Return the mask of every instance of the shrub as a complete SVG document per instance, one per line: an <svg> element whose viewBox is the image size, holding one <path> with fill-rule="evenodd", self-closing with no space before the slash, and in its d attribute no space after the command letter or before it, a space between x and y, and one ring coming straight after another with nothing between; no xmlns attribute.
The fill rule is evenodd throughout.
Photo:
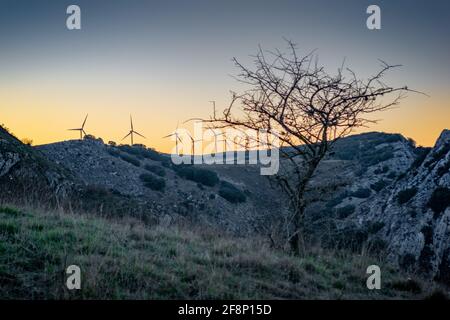
<svg viewBox="0 0 450 320"><path fill-rule="evenodd" d="M439 177L443 177L442 176L450 171L450 160L448 160L444 165L438 168L437 173Z"/></svg>
<svg viewBox="0 0 450 320"><path fill-rule="evenodd" d="M153 149L149 148L144 148L146 149L141 149L141 155L145 158L150 159L156 161L164 161L165 159L165 157Z"/></svg>
<svg viewBox="0 0 450 320"><path fill-rule="evenodd" d="M225 181L221 181L221 183L219 191L219 195L228 201L232 203L241 203L246 201L246 197L244 193L232 184Z"/></svg>
<svg viewBox="0 0 450 320"><path fill-rule="evenodd" d="M397 181L399 181L405 178L406 176L407 178L407 172L403 172L401 173L397 176L396 182Z"/></svg>
<svg viewBox="0 0 450 320"><path fill-rule="evenodd" d="M366 230L353 228L351 227L346 227L346 228L338 232L325 237L323 240L323 243L326 248L343 249L348 250L352 252L357 252L361 250L364 244L368 238L368 234Z"/></svg>
<svg viewBox="0 0 450 320"><path fill-rule="evenodd" d="M166 168L173 168L172 163L170 159L171 158L166 157L165 156L161 162L161 165Z"/></svg>
<svg viewBox="0 0 450 320"><path fill-rule="evenodd" d="M99 185L88 185L85 189L80 192L79 197L80 202L75 204L75 208L79 206L79 209L88 212L96 212L110 216L127 216L136 214L138 211L138 204L136 201L114 189L108 189Z"/></svg>
<svg viewBox="0 0 450 320"><path fill-rule="evenodd" d="M411 167L411 169L415 169L421 166L424 161L431 150L431 148L427 147L419 147L415 149L416 158L412 164Z"/></svg>
<svg viewBox="0 0 450 320"><path fill-rule="evenodd" d="M385 223L381 222L376 222L369 224L367 227L367 232L370 234L374 234L380 231L385 225Z"/></svg>
<svg viewBox="0 0 450 320"><path fill-rule="evenodd" d="M388 243L384 240L378 237L374 237L376 238L371 239L368 241L368 245L367 247L370 254L378 255L384 252L385 252L388 247Z"/></svg>
<svg viewBox="0 0 450 320"><path fill-rule="evenodd" d="M353 196L357 198L366 198L370 197L371 193L371 190L366 188L360 188L352 193L352 197Z"/></svg>
<svg viewBox="0 0 450 320"><path fill-rule="evenodd" d="M428 202L428 206L433 210L435 214L438 214L444 211L445 211L446 208L450 206L450 189L445 187L440 187L436 189L435 189L430 198Z"/></svg>
<svg viewBox="0 0 450 320"><path fill-rule="evenodd" d="M120 151L114 148L108 148L107 151L109 154L115 157L120 157Z"/></svg>
<svg viewBox="0 0 450 320"><path fill-rule="evenodd" d="M375 174L383 174L388 172L389 170L389 166L386 165L381 168L378 168L375 170L374 171Z"/></svg>
<svg viewBox="0 0 450 320"><path fill-rule="evenodd" d="M336 209L336 213L338 217L342 219L347 217L354 213L355 209L356 209L354 205L346 205L348 206L341 207Z"/></svg>
<svg viewBox="0 0 450 320"><path fill-rule="evenodd" d="M388 183L385 180L381 179L380 180L370 185L371 189L377 192L381 191Z"/></svg>
<svg viewBox="0 0 450 320"><path fill-rule="evenodd" d="M373 149L368 152L363 156L361 158L361 162L367 166L371 166L388 160L394 157L394 150L392 146L388 146L381 148L377 149Z"/></svg>
<svg viewBox="0 0 450 320"><path fill-rule="evenodd" d="M211 187L216 185L219 181L219 179L216 172L209 170L200 168L196 168L192 165L182 165L178 166L174 166L174 170L176 171L177 175L185 179L200 183L206 186L210 186Z"/></svg>
<svg viewBox="0 0 450 320"><path fill-rule="evenodd" d="M411 216L413 218L415 218L417 216L417 212L414 210L412 209L408 211L407 214Z"/></svg>
<svg viewBox="0 0 450 320"><path fill-rule="evenodd" d="M130 163L135 166L139 167L140 165L140 161L137 159L131 156L125 154L121 154L120 157L123 160Z"/></svg>
<svg viewBox="0 0 450 320"><path fill-rule="evenodd" d="M420 283L415 280L411 279L407 279L406 281L397 281L390 284L389 287L396 290L402 291L415 293L417 294L422 292L422 289Z"/></svg>
<svg viewBox="0 0 450 320"><path fill-rule="evenodd" d="M20 215L20 211L17 209L10 207L4 206L6 207L0 206L0 213L3 213L11 215Z"/></svg>
<svg viewBox="0 0 450 320"><path fill-rule="evenodd" d="M161 166L155 165L145 165L145 169L161 177L164 177L166 174L165 170Z"/></svg>
<svg viewBox="0 0 450 320"><path fill-rule="evenodd" d="M140 175L140 179L144 182L144 186L156 191L163 191L165 187L165 180L157 177L152 174L147 174L145 173Z"/></svg>
<svg viewBox="0 0 450 320"><path fill-rule="evenodd" d="M414 188L410 188L400 191L397 195L397 200L400 205L404 204L411 200L417 193L417 191L418 191L416 187L412 187Z"/></svg>
<svg viewBox="0 0 450 320"><path fill-rule="evenodd" d="M426 167L430 167L430 166L444 158L449 151L450 153L450 142L447 142L443 147L433 153L432 152L431 158L433 159L431 159L424 164Z"/></svg>
<svg viewBox="0 0 450 320"><path fill-rule="evenodd" d="M328 208L332 208L340 204L345 198L349 196L347 192L345 191L343 192L334 198L327 202L326 207Z"/></svg>
<svg viewBox="0 0 450 320"><path fill-rule="evenodd" d="M122 145L118 148L122 151L132 155L137 156L141 158L145 158L150 159L156 161L162 161L166 158L160 154L156 151L154 149L148 148L142 145L136 145L132 146L126 145Z"/></svg>
<svg viewBox="0 0 450 320"><path fill-rule="evenodd" d="M388 179L395 179L397 176L397 174L393 171L391 171L387 176Z"/></svg>
<svg viewBox="0 0 450 320"><path fill-rule="evenodd" d="M448 300L448 298L445 292L444 292L439 289L437 289L430 294L425 297L424 300Z"/></svg>

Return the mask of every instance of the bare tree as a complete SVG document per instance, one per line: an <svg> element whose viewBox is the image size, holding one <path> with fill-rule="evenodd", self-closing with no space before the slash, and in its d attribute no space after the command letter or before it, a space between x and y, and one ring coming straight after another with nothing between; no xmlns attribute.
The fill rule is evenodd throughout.
<svg viewBox="0 0 450 320"><path fill-rule="evenodd" d="M236 59L233 59L240 72L236 79L250 88L241 94L233 92L231 102L221 115L214 115L203 121L216 128L234 128L242 131L247 130L263 131L278 136L281 144L279 149L288 164L283 165L283 170L273 177L289 199L292 212L291 231L287 238L293 252L299 253L303 247L303 233L305 210L307 206L305 194L319 164L336 141L349 134L355 129L376 121L368 119L367 115L388 109L398 104L407 91L414 91L404 87L390 87L382 81L386 72L400 65L390 65L380 60L381 67L378 73L365 80L359 79L354 72L342 64L335 75L331 75L318 65L317 57L313 52L302 57L298 57L294 43L288 41L288 54L278 51L270 52L264 51L260 48L254 59L254 69L247 68Z"/></svg>

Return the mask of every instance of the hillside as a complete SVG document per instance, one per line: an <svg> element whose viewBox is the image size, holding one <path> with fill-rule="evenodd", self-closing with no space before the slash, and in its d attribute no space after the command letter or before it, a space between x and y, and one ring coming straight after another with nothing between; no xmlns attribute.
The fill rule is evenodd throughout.
<svg viewBox="0 0 450 320"><path fill-rule="evenodd" d="M148 227L186 225L217 230L232 237L262 238L280 251L284 249L290 212L287 199L267 177L261 176L257 165L172 165L169 156L140 145L133 146L105 144L99 139L72 140L30 148L6 132L2 131L0 157L0 200L4 203L29 203L33 206L52 201L65 210L95 215L113 219L121 218L138 220ZM421 148L399 134L388 134L374 132L351 136L337 141L333 149L320 165L307 190L308 201L305 236L310 246L319 246L327 250L347 251L355 254L386 255L389 263L407 272L413 272L447 284L450 267L449 190L450 134L444 131L434 148ZM282 159L280 166L284 168L290 164ZM35 197L45 191L46 196Z"/></svg>
<svg viewBox="0 0 450 320"><path fill-rule="evenodd" d="M103 189L124 196L133 201L130 206L137 205L146 207L142 213L151 219L188 220L194 219L200 222L221 227L221 229L240 235L252 234L264 224L260 217L278 211L285 201L270 185L268 180L259 174L259 167L249 165L211 165L177 166L172 164L169 156L141 146L117 146L105 145L101 140L86 139L61 142L35 147L51 161L63 166L79 178L88 188Z"/></svg>
<svg viewBox="0 0 450 320"><path fill-rule="evenodd" d="M405 269L411 269L443 282L450 284L450 140L450 130L445 130L437 141L435 146L426 152L414 162L407 172L397 178L395 182L380 193L369 198L354 212L353 219L357 225L363 225L369 223L377 223L380 227L377 235L386 241L391 260Z"/></svg>
<svg viewBox="0 0 450 320"><path fill-rule="evenodd" d="M62 166L55 164L33 148L24 144L11 134L7 130L0 126L0 201L15 201L35 203L39 202L50 204L55 204L68 197L75 188L77 182L75 176Z"/></svg>
<svg viewBox="0 0 450 320"><path fill-rule="evenodd" d="M61 213L43 212L2 206L0 212L0 299L281 299L419 299L431 296L442 296L437 287L431 287L418 279L408 279L407 275L385 265L378 259L363 256L312 250L302 258L297 258L269 248L268 244L257 238L231 238L214 229L174 226L170 228L159 226L148 227L136 220L128 219L115 220ZM82 273L82 290L73 292L65 289L64 267L72 264L79 265ZM365 270L369 264L379 264L384 272L382 290L367 290Z"/></svg>

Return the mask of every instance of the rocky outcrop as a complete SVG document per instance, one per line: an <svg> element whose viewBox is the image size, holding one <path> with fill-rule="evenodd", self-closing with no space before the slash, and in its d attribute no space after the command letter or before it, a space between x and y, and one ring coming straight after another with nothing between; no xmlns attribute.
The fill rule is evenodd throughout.
<svg viewBox="0 0 450 320"><path fill-rule="evenodd" d="M10 152L0 153L0 177L1 177L8 173L12 167L20 161L20 156L16 153ZM2 143L1 141L0 144Z"/></svg>
<svg viewBox="0 0 450 320"><path fill-rule="evenodd" d="M383 226L376 234L388 243L389 258L394 262L405 269L416 270L431 277L450 283L449 279L450 269L450 130L445 130L441 135L436 144L421 163L417 163L404 175L399 177L395 183L388 187L382 192L365 201L351 217L356 224L361 227L371 223L378 223Z"/></svg>
<svg viewBox="0 0 450 320"><path fill-rule="evenodd" d="M63 168L49 161L42 155L31 147L24 144L12 135L5 129L0 126L0 201L26 202L46 204L57 203L68 197L76 184L72 176Z"/></svg>

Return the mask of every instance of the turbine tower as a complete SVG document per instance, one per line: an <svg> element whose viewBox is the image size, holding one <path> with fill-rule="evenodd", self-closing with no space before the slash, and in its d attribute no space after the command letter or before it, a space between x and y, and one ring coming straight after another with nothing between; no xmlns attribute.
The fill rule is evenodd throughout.
<svg viewBox="0 0 450 320"><path fill-rule="evenodd" d="M88 114L87 114L82 124L81 128L67 129L70 131L79 131L80 133L80 140L84 139L83 138L83 133L85 137L86 135L86 131L85 133L84 127L86 123L87 117L88 119Z"/></svg>
<svg viewBox="0 0 450 320"><path fill-rule="evenodd" d="M130 116L130 128L131 128L129 132L122 140L126 139L129 135L131 138L131 146L133 146L134 145L133 134L135 134L142 137L142 138L146 139L143 135L134 130L132 118L131 114Z"/></svg>
<svg viewBox="0 0 450 320"><path fill-rule="evenodd" d="M232 147L229 142L225 133L220 134L224 137L223 138L222 140L219 140L219 142L224 142L224 152L226 156L227 153L227 146L231 146Z"/></svg>
<svg viewBox="0 0 450 320"><path fill-rule="evenodd" d="M218 142L217 137L223 135L222 132L216 133L216 131L214 131L214 130L210 128L210 129L213 133L214 137L215 151L214 155L215 154L217 154L217 153L218 149L217 151Z"/></svg>
<svg viewBox="0 0 450 320"><path fill-rule="evenodd" d="M176 152L177 156L179 154L178 151L178 142L182 142L180 138L178 133L178 129L179 123L177 123L177 126L175 132L166 136L162 137L164 138L168 138L174 136L175 136Z"/></svg>
<svg viewBox="0 0 450 320"><path fill-rule="evenodd" d="M213 107L213 111L214 119L216 118L216 101L214 100L212 100L208 102L212 103Z"/></svg>
<svg viewBox="0 0 450 320"><path fill-rule="evenodd" d="M202 139L194 140L194 138L190 135L192 134L187 133L191 141L191 153L193 157L195 153L195 143L198 142L202 141Z"/></svg>

